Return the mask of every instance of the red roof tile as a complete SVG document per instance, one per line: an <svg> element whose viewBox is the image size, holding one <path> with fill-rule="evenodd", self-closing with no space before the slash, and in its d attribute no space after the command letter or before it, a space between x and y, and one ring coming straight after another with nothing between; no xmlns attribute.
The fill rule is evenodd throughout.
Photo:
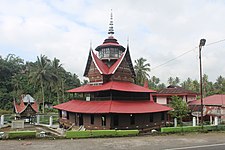
<svg viewBox="0 0 225 150"><path fill-rule="evenodd" d="M85 101L75 100L71 100L71 101L57 105L52 108L54 108L71 112L88 113L134 113L147 113L160 112L172 110L170 107L165 106L155 103L151 101L121 101L117 100L113 101L107 100L109 101Z"/></svg>
<svg viewBox="0 0 225 150"><path fill-rule="evenodd" d="M219 96L219 94L217 95L213 95L203 98L203 105L212 105L221 106L225 104L225 95L221 94ZM201 105L201 101L199 100L195 100L193 101L192 101L188 104L191 105Z"/></svg>
<svg viewBox="0 0 225 150"><path fill-rule="evenodd" d="M100 85L93 85L87 84L83 86L66 91L69 92L74 93L91 92L99 91L112 90L122 91L131 92L147 92L152 93L156 92L156 91L140 86L130 82L123 82L115 81L111 81L104 84Z"/></svg>

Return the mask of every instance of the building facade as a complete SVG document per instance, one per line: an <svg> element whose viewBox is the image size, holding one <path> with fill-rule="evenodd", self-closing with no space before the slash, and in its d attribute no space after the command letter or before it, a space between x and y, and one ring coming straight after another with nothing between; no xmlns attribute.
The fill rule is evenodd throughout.
<svg viewBox="0 0 225 150"><path fill-rule="evenodd" d="M54 108L59 110L60 121L60 125L65 127L70 125L79 126L83 126L87 129L141 129L161 126L165 125L167 111L171 110L171 108L155 103L152 98L152 93L155 93L156 91L134 84L135 74L130 55L129 46L126 48L119 44L117 40L114 36L112 17L111 16L109 31L109 36L102 42L104 43L96 47L95 51L90 48L89 54L84 73L85 77L89 78L89 83L83 86L66 91L73 95L74 99L68 102L54 106Z"/></svg>
<svg viewBox="0 0 225 150"><path fill-rule="evenodd" d="M169 105L171 101L172 96L177 96L181 98L184 102L188 103L196 99L197 97L197 93L193 92L194 91L187 90L183 88L178 86L173 86L171 85L166 88L161 90L154 94L155 100L157 103L165 105Z"/></svg>

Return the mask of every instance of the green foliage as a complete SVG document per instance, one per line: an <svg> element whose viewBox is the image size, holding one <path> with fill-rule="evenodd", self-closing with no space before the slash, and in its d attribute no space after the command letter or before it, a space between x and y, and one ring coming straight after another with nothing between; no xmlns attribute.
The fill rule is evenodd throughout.
<svg viewBox="0 0 225 150"><path fill-rule="evenodd" d="M24 62L24 60L14 55L10 54L5 58L0 57L0 109L9 110L13 110L13 103L12 103L14 99L20 99L21 94L29 94L37 100L40 105L43 101L50 102L56 104L64 102L69 98L65 94L65 90L80 86L80 81L77 75L66 71L61 65L59 60L55 58L52 60L48 59L47 56L42 55L38 57L36 62Z"/></svg>
<svg viewBox="0 0 225 150"><path fill-rule="evenodd" d="M161 128L161 132L166 133L172 133L187 132L195 132L210 131L225 131L225 126L223 125L220 125L216 126L204 126L202 131L202 127L200 126L191 126L175 127L167 127Z"/></svg>
<svg viewBox="0 0 225 150"><path fill-rule="evenodd" d="M141 58L136 60L135 59L134 71L135 69L136 76L135 80L136 84L143 85L146 79L148 79L150 77L148 73L149 71L150 73L150 64L145 62L147 61L147 60L143 58Z"/></svg>
<svg viewBox="0 0 225 150"><path fill-rule="evenodd" d="M137 130L116 130L116 136L128 136L132 135L132 136L140 134L139 133L139 131Z"/></svg>
<svg viewBox="0 0 225 150"><path fill-rule="evenodd" d="M186 117L188 114L189 110L187 105L181 98L177 96L173 96L171 101L170 106L174 109L170 111L169 112L169 113L172 117L177 118L179 122L182 122L182 118Z"/></svg>
<svg viewBox="0 0 225 150"><path fill-rule="evenodd" d="M89 131L67 131L66 134L66 138L86 138L91 137L91 132Z"/></svg>
<svg viewBox="0 0 225 150"><path fill-rule="evenodd" d="M138 135L139 133L139 131L137 130L89 130L85 131L67 131L66 134L66 138L81 138L98 137L108 137L125 136Z"/></svg>
<svg viewBox="0 0 225 150"><path fill-rule="evenodd" d="M5 110L0 109L0 115L9 114L13 113L11 112L13 111Z"/></svg>
<svg viewBox="0 0 225 150"><path fill-rule="evenodd" d="M9 132L8 133L8 138L10 139L14 139L18 138L22 139L29 138L35 138L36 136L36 131L11 131Z"/></svg>

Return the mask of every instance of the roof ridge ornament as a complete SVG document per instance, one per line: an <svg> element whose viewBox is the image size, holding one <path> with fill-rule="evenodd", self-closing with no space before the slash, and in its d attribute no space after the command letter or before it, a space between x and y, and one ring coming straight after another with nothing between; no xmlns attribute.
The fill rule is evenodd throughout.
<svg viewBox="0 0 225 150"><path fill-rule="evenodd" d="M110 20L108 33L111 37L114 33L113 24L113 19L112 8L111 11Z"/></svg>

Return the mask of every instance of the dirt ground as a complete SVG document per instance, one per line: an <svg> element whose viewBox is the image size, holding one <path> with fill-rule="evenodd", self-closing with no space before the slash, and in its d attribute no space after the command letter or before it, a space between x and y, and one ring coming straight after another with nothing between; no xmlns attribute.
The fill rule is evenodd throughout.
<svg viewBox="0 0 225 150"><path fill-rule="evenodd" d="M158 136L149 135L132 137L108 138L101 138L79 139L65 139L49 140L51 139L45 140L41 139L27 140L0 140L0 150L31 150L29 149L36 150L81 150L123 150L127 149L134 150L164 150L170 148L201 145L212 144L225 143L225 132L212 132L210 133L195 133L180 135L182 134L175 134ZM225 149L225 148L222 144L222 149Z"/></svg>

